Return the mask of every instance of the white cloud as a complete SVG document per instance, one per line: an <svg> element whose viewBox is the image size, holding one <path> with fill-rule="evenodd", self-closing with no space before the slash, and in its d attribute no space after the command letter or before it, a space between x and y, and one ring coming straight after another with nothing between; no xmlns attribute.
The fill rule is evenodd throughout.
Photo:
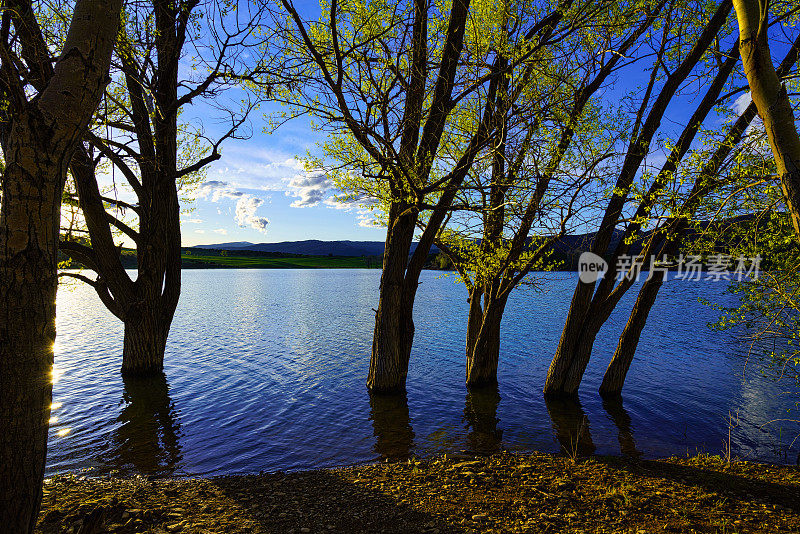
<svg viewBox="0 0 800 534"><path fill-rule="evenodd" d="M734 102L732 107L734 112L739 116L741 116L750 104L752 101L751 93L747 92L739 96Z"/></svg>
<svg viewBox="0 0 800 534"><path fill-rule="evenodd" d="M194 218L190 219L182 219L181 222L191 224L202 224L204 221L201 219L197 218Z"/></svg>
<svg viewBox="0 0 800 534"><path fill-rule="evenodd" d="M235 210L235 219L238 225L243 228L250 227L259 231L265 233L269 222L267 218L256 216L256 211L265 201L248 193L240 191L227 182L218 180L210 180L205 182L198 187L197 194L197 198L210 198L213 203L225 198L237 200ZM218 229L213 231L226 236L227 231L223 229ZM217 210L218 214L223 214L219 207Z"/></svg>
<svg viewBox="0 0 800 534"><path fill-rule="evenodd" d="M236 199L242 197L245 193L237 190L227 182L215 180L210 180L201 184L197 189L196 193L198 198L206 198L210 197L211 202L216 202L223 198L227 198Z"/></svg>
<svg viewBox="0 0 800 534"><path fill-rule="evenodd" d="M250 189L257 189L271 191L286 191L286 180L304 170L303 162L289 155L261 148L254 148L251 142L226 144L223 157L212 165L209 171L209 177L234 184L235 188Z"/></svg>
<svg viewBox="0 0 800 534"><path fill-rule="evenodd" d="M206 230L198 229L194 231L195 233L200 234L204 234Z"/></svg>
<svg viewBox="0 0 800 534"><path fill-rule="evenodd" d="M215 234L216 233L222 235L227 235L228 233L228 231L227 230L223 228L221 228L213 230Z"/></svg>
<svg viewBox="0 0 800 534"><path fill-rule="evenodd" d="M250 227L266 234L269 219L262 217L257 217L255 213L260 206L264 203L264 200L245 193L236 203L235 217L237 224L241 227Z"/></svg>
<svg viewBox="0 0 800 534"><path fill-rule="evenodd" d="M288 185L292 190L286 194L298 197L298 199L291 203L291 207L306 207L316 205L322 201L332 185L330 181L323 172L316 171L297 175L288 181Z"/></svg>

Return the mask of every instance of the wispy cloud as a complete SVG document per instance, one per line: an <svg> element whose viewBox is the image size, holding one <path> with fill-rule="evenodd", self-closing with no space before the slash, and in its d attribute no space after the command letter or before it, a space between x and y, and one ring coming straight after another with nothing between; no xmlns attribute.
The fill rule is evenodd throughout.
<svg viewBox="0 0 800 534"><path fill-rule="evenodd" d="M217 181L224 181L231 184L237 189L258 189L268 191L287 191L287 181L304 170L303 163L294 157L281 153L260 148L255 148L251 144L226 145L222 158L213 164L209 172L209 177Z"/></svg>
<svg viewBox="0 0 800 534"><path fill-rule="evenodd" d="M226 229L222 228L217 228L219 229L215 229L214 232L215 233L222 235L227 235L228 233L228 231Z"/></svg>
<svg viewBox="0 0 800 534"><path fill-rule="evenodd" d="M365 196L347 200L341 200L333 196L324 200L324 204L329 208L354 212L357 220L358 226L366 228L380 228L384 225L375 217L373 212L370 208L376 203L375 200Z"/></svg>

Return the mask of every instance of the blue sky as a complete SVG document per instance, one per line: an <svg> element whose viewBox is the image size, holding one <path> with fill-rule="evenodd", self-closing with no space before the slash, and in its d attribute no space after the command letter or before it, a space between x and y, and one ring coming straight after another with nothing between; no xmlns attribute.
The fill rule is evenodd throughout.
<svg viewBox="0 0 800 534"><path fill-rule="evenodd" d="M280 105L267 103L250 115L250 120L244 131L251 134L249 139L227 140L221 147L222 158L208 166L206 182L196 192L194 201L184 204L185 210L191 210L181 216L182 242L184 246L236 241L269 242L310 239L331 240L385 240L385 229L370 223L372 219L367 211L358 207L335 202L331 183L324 176L306 173L298 158L316 152L316 143L323 140L323 135L314 132L306 119L296 119L283 125L274 133L266 133L266 115L281 109ZM194 123L202 122L206 134L213 139L226 130L229 124L218 120L219 112L201 101L197 101L190 107L184 108L183 118ZM295 3L304 16L311 18L318 16L320 3L316 0L300 0ZM232 93L226 98L235 106L238 95Z"/></svg>
<svg viewBox="0 0 800 534"><path fill-rule="evenodd" d="M275 133L267 133L265 115L280 110L279 104L267 103L251 114L250 121L245 130L251 134L250 138L229 140L221 148L222 158L208 167L206 182L196 191L195 200L183 205L188 212L182 215L182 242L184 246L237 241L270 242L310 239L333 240L385 240L385 229L374 225L372 216L363 208L334 202L332 185L325 176L304 171L298 159L308 153L317 154L317 143L323 140L323 134L314 132L306 119L295 119L283 125ZM206 133L213 138L228 128L224 121L217 124L218 111L197 100L195 105L185 109L184 118L192 122L202 121ZM676 98L667 113L664 128L677 134L701 91ZM645 64L627 69L624 81L611 90L611 96L627 92L646 81ZM319 10L317 0L297 1L300 9L306 17L313 18ZM664 155L653 153L651 164L656 164L659 157L663 160ZM772 51L776 57L782 57L782 46ZM746 96L742 98L733 107L744 107ZM237 95L231 94L225 97L235 104ZM719 116L708 120L722 122Z"/></svg>
<svg viewBox="0 0 800 534"><path fill-rule="evenodd" d="M312 130L306 121L299 119L270 134L264 132L263 111L254 115L251 120L252 138L245 140L231 140L222 146L222 158L209 166L206 181L198 190L194 202L184 204L190 212L182 215L182 241L184 246L234 241L271 242L310 239L333 240L384 240L384 230L371 224L368 212L355 206L344 205L333 201L334 191L325 176L305 172L298 158L315 149L315 143L322 138Z"/></svg>

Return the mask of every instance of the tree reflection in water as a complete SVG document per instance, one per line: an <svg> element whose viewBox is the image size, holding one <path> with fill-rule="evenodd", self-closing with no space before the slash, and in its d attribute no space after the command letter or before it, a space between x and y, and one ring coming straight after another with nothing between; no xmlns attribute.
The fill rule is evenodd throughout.
<svg viewBox="0 0 800 534"><path fill-rule="evenodd" d="M370 417L372 421L374 435L376 439L374 450L381 458L396 459L404 459L409 458L414 447L414 434L410 421L407 393L389 394L380 394L370 393Z"/></svg>
<svg viewBox="0 0 800 534"><path fill-rule="evenodd" d="M118 418L119 426L112 435L109 465L119 471L149 475L166 476L175 472L180 466L182 459L182 452L180 442L181 432L176 409L169 395L169 386L164 374L154 377L123 377L124 389L121 404L125 405L121 410Z"/></svg>
<svg viewBox="0 0 800 534"><path fill-rule="evenodd" d="M501 450L502 429L498 429L497 409L501 398L497 385L482 387L470 387L465 399L464 418L467 424L467 435L468 449L472 452L483 454L490 454Z"/></svg>
<svg viewBox="0 0 800 534"><path fill-rule="evenodd" d="M636 447L631 427L631 417L623 405L622 398L618 396L604 399L603 406L605 410L611 418L618 430L618 439L622 454L630 457L639 458L642 454Z"/></svg>
<svg viewBox="0 0 800 534"><path fill-rule="evenodd" d="M554 431L561 448L561 452L570 456L590 456L596 449L592 441L589 425L589 421L578 399L567 397L559 397L553 398L545 397L546 407L552 422Z"/></svg>

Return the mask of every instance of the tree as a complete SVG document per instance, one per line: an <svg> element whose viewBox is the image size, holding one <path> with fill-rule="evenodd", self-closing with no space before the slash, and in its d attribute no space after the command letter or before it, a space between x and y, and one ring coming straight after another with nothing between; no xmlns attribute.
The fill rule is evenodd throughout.
<svg viewBox="0 0 800 534"><path fill-rule="evenodd" d="M596 335L626 291L633 285L638 267L633 264L617 286L618 260L627 254L632 240L641 230L650 212L664 188L673 178L678 165L688 151L700 126L716 102L736 62L729 60L721 64L714 79L668 155L665 163L646 191L642 194L634 213L627 221L626 228L610 256L609 267L599 284L579 281L575 290L556 353L549 368L544 390L546 395L576 395L591 354ZM688 51L680 52L686 41L677 43L678 64L671 68L651 106L649 100L663 61L667 60L665 43L670 29L670 23L664 25L662 43L644 96L637 112L631 139L601 221L592 241L591 252L600 256L606 255L618 225L622 221L623 211L641 166L650 151L651 144L660 126L668 105L684 82L719 36L732 8L730 0L724 0L702 28L699 35ZM649 258L652 252L653 240L642 252L640 258Z"/></svg>
<svg viewBox="0 0 800 534"><path fill-rule="evenodd" d="M800 138L796 127L791 105L787 92L773 66L768 37L769 23L769 0L735 0L734 4L739 25L741 56L753 100L764 125L780 179L787 209L791 216L796 235L800 241Z"/></svg>
<svg viewBox="0 0 800 534"><path fill-rule="evenodd" d="M664 239L657 256L672 258L679 252L685 235L691 228L692 218L707 196L724 185L734 183L737 191L741 189L742 175L748 180L752 173L743 171L737 163L743 160L739 148L757 112L755 103L751 102L726 133L711 156L702 158L703 163L695 178L691 191L679 209L653 235L653 239ZM634 357L640 336L666 275L664 269L653 270L640 290L628 321L619 339L619 343L604 375L600 389L601 396L611 397L620 395L629 369ZM780 77L787 75L796 62L800 48L800 36L798 36L777 71ZM726 160L732 159L731 154L735 155L733 168L727 171L727 176L723 173ZM750 171L749 165L743 170Z"/></svg>
<svg viewBox="0 0 800 534"><path fill-rule="evenodd" d="M205 166L220 158L220 145L227 139L234 138L256 103L246 96L244 102L215 102L227 90L262 77L266 65L242 59L246 51L260 46L264 35L255 35L264 11L258 8L234 10L224 2L187 0L174 7L170 2L155 0L129 3L125 11L125 25L117 44L116 60L112 65L113 80L106 94L108 104L98 111L94 126L73 160L71 170L89 239L63 239L60 249L98 274L94 280L81 274L63 273L92 285L107 308L125 324L122 366L122 373L142 375L161 373L170 325L180 297L181 273L180 195L194 184ZM180 113L199 100L219 108L229 129L210 140L205 132L179 120ZM121 172L138 201L127 203L102 192L96 175L105 161ZM137 275L134 281L126 271L114 233L119 233L136 247ZM193 65L188 79L178 72L182 60ZM134 221L125 220L122 214L133 215ZM186 59L187 51L193 49L193 57Z"/></svg>
<svg viewBox="0 0 800 534"><path fill-rule="evenodd" d="M420 273L431 247L473 162L496 135L499 118L522 96L524 84L509 88L507 98L498 100L499 82L510 69L523 63L591 18L598 6L566 0L552 9L529 3L504 3L499 10L497 4L457 0L442 6L419 0L389 5L378 3L323 3L323 18L308 27L290 0L281 1L294 27L286 35L303 83L282 98L298 113L309 113L332 134L324 149L334 164L327 167L349 199L378 201L387 229L382 274L367 387L374 392L404 390L414 333L413 308ZM467 136L451 125L462 120L474 126ZM465 36L471 32L484 38L475 40L477 47L465 46ZM416 250L410 252L419 221L424 221ZM505 33L503 20L515 21Z"/></svg>
<svg viewBox="0 0 800 534"><path fill-rule="evenodd" d="M92 1L77 0L61 54L53 65L33 8L30 2L13 0L5 2L0 23L0 89L5 106L2 111L0 137L5 163L2 179L2 204L0 208L0 525L7 532L33 532L41 499L52 388L51 375L55 334L55 309L60 204L69 162L99 102L108 79L108 69L119 22L121 0Z"/></svg>
<svg viewBox="0 0 800 534"><path fill-rule="evenodd" d="M462 216L450 218L448 227L440 230L435 242L451 259L469 293L466 353L467 384L472 386L496 383L500 349L500 325L509 295L533 269L546 267L544 260L552 246L567 230L569 222L577 210L576 201L607 154L611 141L603 140L602 117L606 112L590 102L630 50L655 21L665 2L660 2L644 12L640 5L618 6L598 16L584 34L573 37L573 42L549 51L547 60L522 70L521 76L529 74L538 81L526 92L524 102L514 106L501 120L497 140L486 149L487 157L474 167L456 203ZM596 54L598 50L615 50L615 54ZM500 94L504 94L504 85L501 81Z"/></svg>

